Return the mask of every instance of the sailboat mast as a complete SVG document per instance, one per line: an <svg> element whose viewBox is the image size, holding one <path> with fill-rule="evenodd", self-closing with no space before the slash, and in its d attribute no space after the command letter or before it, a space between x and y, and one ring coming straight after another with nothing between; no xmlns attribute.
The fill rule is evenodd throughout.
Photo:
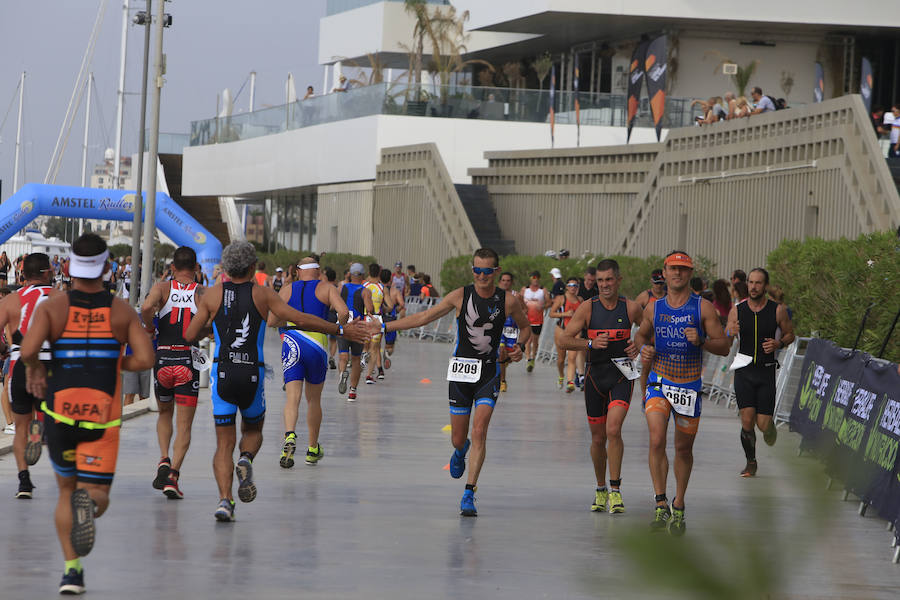
<svg viewBox="0 0 900 600"><path fill-rule="evenodd" d="M120 189L120 172L121 150L123 131L123 121L125 92L127 37L129 18L129 0L123 0L123 12L121 36L120 51L120 62L119 79L117 97L116 132L115 137L114 174L114 180L112 189Z"/></svg>
<svg viewBox="0 0 900 600"><path fill-rule="evenodd" d="M93 72L90 72L85 84L87 87L87 96L85 112L85 121L82 154L82 163L81 186L86 188L88 143L91 105L91 99L93 83ZM79 237L83 232L83 227L84 219L78 218L78 231Z"/></svg>
<svg viewBox="0 0 900 600"><path fill-rule="evenodd" d="M13 193L18 191L19 162L21 149L23 116L24 93L26 72L22 71L19 89L19 97L18 120L15 151L13 189Z"/></svg>

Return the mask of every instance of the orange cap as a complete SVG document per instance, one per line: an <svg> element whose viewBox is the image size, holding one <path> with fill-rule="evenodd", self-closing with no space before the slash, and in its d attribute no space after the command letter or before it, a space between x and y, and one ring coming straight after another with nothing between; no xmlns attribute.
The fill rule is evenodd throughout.
<svg viewBox="0 0 900 600"><path fill-rule="evenodd" d="M668 266L681 266L693 269L694 267L691 257L684 253L677 252L666 257L664 264Z"/></svg>

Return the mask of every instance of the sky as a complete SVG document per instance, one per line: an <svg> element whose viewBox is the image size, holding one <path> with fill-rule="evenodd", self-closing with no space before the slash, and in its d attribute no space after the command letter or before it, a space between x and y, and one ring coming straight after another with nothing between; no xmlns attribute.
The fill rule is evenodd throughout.
<svg viewBox="0 0 900 600"><path fill-rule="evenodd" d="M95 83L89 130L88 169L103 161L104 150L115 145L116 92L119 70L123 0L0 0L0 175L3 201L12 194L18 103L17 89L22 70L26 71L22 153L20 159L19 183L43 182L100 5L107 6L92 61ZM318 91L323 82L323 68L317 64L319 19L325 15L325 0L175 0L166 3L166 12L173 16L173 26L165 30L163 47L168 61L161 101L160 122L161 132L190 133L190 121L215 117L218 94L228 87L235 99L235 113L249 108L249 71L257 71L256 107L283 104L286 75L293 73L298 91L312 84ZM137 152L143 48L143 27L129 25L126 71L123 156ZM85 104L83 100L68 139L67 147L56 184L80 186ZM146 0L130 0L130 14L146 9ZM151 32L150 74L152 79L155 32ZM153 88L148 88L147 124L149 128ZM159 0L152 0L154 13Z"/></svg>

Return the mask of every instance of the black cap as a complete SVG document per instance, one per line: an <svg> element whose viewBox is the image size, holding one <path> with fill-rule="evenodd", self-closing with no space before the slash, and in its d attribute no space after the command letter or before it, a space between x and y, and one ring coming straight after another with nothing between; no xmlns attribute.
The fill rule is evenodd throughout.
<svg viewBox="0 0 900 600"><path fill-rule="evenodd" d="M560 255L558 256L569 256L570 254L569 250L565 249L561 249L558 254Z"/></svg>
<svg viewBox="0 0 900 600"><path fill-rule="evenodd" d="M536 270L532 272L531 271L530 277L535 277L540 278L540 272Z"/></svg>
<svg viewBox="0 0 900 600"><path fill-rule="evenodd" d="M651 273L651 279L652 283L657 284L665 283L665 279L663 273L661 269L654 269Z"/></svg>

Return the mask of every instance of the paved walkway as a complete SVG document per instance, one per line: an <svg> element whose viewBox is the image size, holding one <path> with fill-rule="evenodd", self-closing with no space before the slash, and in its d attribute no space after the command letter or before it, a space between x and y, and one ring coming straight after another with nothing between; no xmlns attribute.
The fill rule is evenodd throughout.
<svg viewBox="0 0 900 600"><path fill-rule="evenodd" d="M90 598L345 598L504 598L761 597L768 590L774 597L895 598L900 584L900 567L891 563L890 536L879 519L858 517L854 502L840 502L840 491L825 493L822 471L812 459L796 458L797 436L783 432L774 450L761 444L759 477L748 480L737 476L743 462L734 412L714 405L705 408L687 502L687 534L681 540L647 533L653 502L646 461L647 435L638 400L626 420L623 489L627 513L614 516L589 512L593 485L582 396L556 390L554 371L543 365L527 376L522 363L511 368L510 391L502 395L488 437L488 455L477 495L479 518L466 520L457 514L464 481L452 480L444 469L451 451L445 426L449 423L444 376L449 345L400 340L394 366L383 383L361 387L359 401L352 405L336 393L336 372L331 372L324 396L325 416L321 439L327 455L318 466L278 467L282 431L280 379L267 381L269 412L263 448L254 465L260 496L251 504L238 503L235 524L220 524L213 519L217 496L211 468L214 440L207 390L202 393L192 444L183 472L184 501L170 501L150 486L158 459L154 415L140 416L125 423L110 511L98 522L98 542L84 562ZM55 598L62 560L51 518L56 497L53 473L45 456L34 469L35 500L14 501L16 467L9 453L0 460L0 597L7 599ZM266 356L277 357L278 339L269 335Z"/></svg>

